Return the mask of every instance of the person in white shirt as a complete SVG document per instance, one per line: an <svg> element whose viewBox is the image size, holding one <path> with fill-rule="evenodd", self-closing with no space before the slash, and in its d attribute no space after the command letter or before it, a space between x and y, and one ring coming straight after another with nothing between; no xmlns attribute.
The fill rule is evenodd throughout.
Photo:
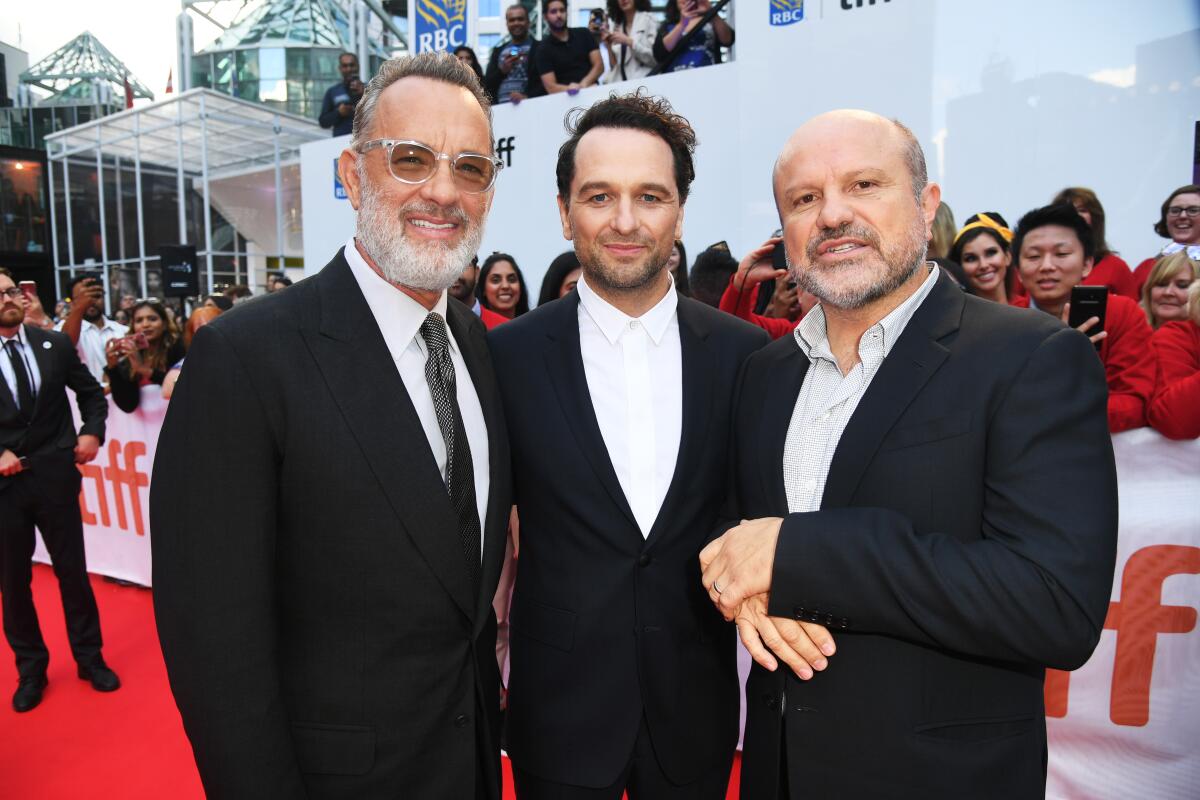
<svg viewBox="0 0 1200 800"><path fill-rule="evenodd" d="M67 334L76 345L80 359L96 379L107 389L107 380L104 370L107 363L106 346L109 341L127 335L128 327L105 316L104 311L103 289L100 281L92 275L80 274L73 279L68 290L72 297L69 314L54 328Z"/></svg>
<svg viewBox="0 0 1200 800"><path fill-rule="evenodd" d="M738 696L733 629L709 608L695 558L714 526L727 484L727 440L735 379L743 359L768 341L762 330L677 293L667 266L676 240L682 237L683 209L692 180L695 139L691 126L662 99L631 93L602 100L569 122L570 137L560 150L557 174L563 236L573 243L583 273L574 290L488 333L509 428L520 523L517 576L511 608L507 747L520 800L555 798L724 798L737 737Z"/></svg>

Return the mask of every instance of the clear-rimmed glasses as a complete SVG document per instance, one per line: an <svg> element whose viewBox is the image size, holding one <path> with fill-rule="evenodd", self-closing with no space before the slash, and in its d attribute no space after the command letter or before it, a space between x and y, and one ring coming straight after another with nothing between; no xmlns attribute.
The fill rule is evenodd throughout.
<svg viewBox="0 0 1200 800"><path fill-rule="evenodd" d="M403 183L411 185L421 184L432 178L440 160L448 160L454 182L460 190L470 193L480 193L488 191L494 184L503 163L498 157L472 152L464 152L454 156L434 150L421 142L411 140L378 139L365 142L358 146L358 152L365 153L376 148L385 148L390 171L393 177Z"/></svg>

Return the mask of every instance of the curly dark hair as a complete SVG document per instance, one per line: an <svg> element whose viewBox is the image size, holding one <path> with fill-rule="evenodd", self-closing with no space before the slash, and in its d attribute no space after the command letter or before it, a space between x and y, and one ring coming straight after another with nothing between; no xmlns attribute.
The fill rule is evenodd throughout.
<svg viewBox="0 0 1200 800"><path fill-rule="evenodd" d="M675 113L666 99L645 94L641 88L634 93L624 94L613 93L608 98L597 102L587 109L577 108L568 113L564 124L569 137L559 149L556 172L558 191L564 202L569 204L570 188L575 172L575 153L579 142L586 133L597 128L615 128L645 131L661 138L667 143L673 153L675 178L681 206L685 203L695 175L693 157L697 142L694 130L685 118Z"/></svg>

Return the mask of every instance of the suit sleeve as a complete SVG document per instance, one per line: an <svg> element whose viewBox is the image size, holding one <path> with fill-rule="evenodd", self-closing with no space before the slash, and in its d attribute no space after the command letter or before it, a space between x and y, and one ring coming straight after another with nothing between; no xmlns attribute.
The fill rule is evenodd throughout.
<svg viewBox="0 0 1200 800"><path fill-rule="evenodd" d="M78 435L94 435L103 443L105 439L106 423L108 405L103 389L80 359L75 346L63 349L68 353L65 357L67 361L66 384L76 395L76 401L80 414L82 424Z"/></svg>
<svg viewBox="0 0 1200 800"><path fill-rule="evenodd" d="M1193 344L1198 340L1192 334L1196 326L1190 322L1171 322L1156 330L1151 341L1158 357L1160 369L1158 387L1148 409L1148 418L1151 425L1166 437L1178 440L1200 438L1200 354Z"/></svg>
<svg viewBox="0 0 1200 800"><path fill-rule="evenodd" d="M113 400L119 409L126 413L132 413L137 410L140 402L140 388L138 384L131 380L128 374L127 361L123 360L114 367L106 367L105 372L109 379L109 384Z"/></svg>
<svg viewBox="0 0 1200 800"><path fill-rule="evenodd" d="M155 458L150 507L152 532L154 603L160 640L171 685L207 794L213 797L301 797L305 795L281 693L275 585L276 525L279 462L272 425L255 385L256 376L222 332L212 325L199 330L168 410Z"/></svg>
<svg viewBox="0 0 1200 800"><path fill-rule="evenodd" d="M907 517L885 508L842 508L790 515L784 519L775 556L769 613L794 618L802 608L845 618L849 630L887 635L968 655L1072 670L1085 662L1098 641L1111 595L1117 524L1117 492L1114 459L1105 421L1104 377L1088 339L1064 329L1045 338L1000 400L987 429L981 532L918 532Z"/></svg>

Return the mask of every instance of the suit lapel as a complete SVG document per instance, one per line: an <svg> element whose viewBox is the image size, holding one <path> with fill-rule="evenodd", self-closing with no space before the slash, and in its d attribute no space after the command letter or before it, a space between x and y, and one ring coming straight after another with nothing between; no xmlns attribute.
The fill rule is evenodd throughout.
<svg viewBox="0 0 1200 800"><path fill-rule="evenodd" d="M848 505L863 474L884 438L923 387L950 353L938 340L958 328L964 303L963 292L951 284L947 275L940 275L937 283L913 316L881 366L846 426L833 457L822 500L822 508L836 508Z"/></svg>
<svg viewBox="0 0 1200 800"><path fill-rule="evenodd" d="M320 299L320 329L305 328L301 331L344 420L405 531L464 614L474 621L476 604L456 530L457 524L443 481L434 461L419 418L380 331L341 251L316 278Z"/></svg>
<svg viewBox="0 0 1200 800"><path fill-rule="evenodd" d="M679 446L671 483L647 539L648 544L654 543L662 534L662 529L675 518L674 507L680 500L692 475L691 466L699 460L700 452L710 439L712 433L709 429L712 405L713 354L707 341L709 330L694 308L695 300L679 295L677 313L681 349L682 393L682 416Z"/></svg>
<svg viewBox="0 0 1200 800"><path fill-rule="evenodd" d="M489 454L489 492L483 524L483 553L481 591L476 603L475 621L478 626L485 616L482 612L493 601L493 595L487 592L486 587L496 585L503 563L509 508L497 506L497 498L507 494L504 490L509 463L507 439L504 417L482 324L471 325L475 318L471 310L451 299L447 307L447 321L467 368L481 406L488 434Z"/></svg>
<svg viewBox="0 0 1200 800"><path fill-rule="evenodd" d="M612 465L592 404L581 355L578 325L579 296L577 292L573 292L556 305L554 311L556 318L548 328L547 334L549 341L544 354L551 383L566 418L572 424L568 425L586 459L615 504L637 531L638 526Z"/></svg>
<svg viewBox="0 0 1200 800"><path fill-rule="evenodd" d="M756 459L762 470L761 478L769 508L783 515L789 510L783 475L783 462L787 431L810 362L789 333L789 346L776 355L773 363L766 366L769 376L760 411L756 416L758 449L764 457ZM749 398L742 398L742 404L746 404Z"/></svg>

